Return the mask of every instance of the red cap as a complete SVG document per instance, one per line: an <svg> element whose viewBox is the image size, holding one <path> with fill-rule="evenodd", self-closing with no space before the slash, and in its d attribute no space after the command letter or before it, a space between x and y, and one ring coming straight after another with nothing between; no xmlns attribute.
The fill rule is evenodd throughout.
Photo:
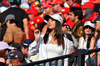
<svg viewBox="0 0 100 66"><path fill-rule="evenodd" d="M35 6L41 7L42 4L37 1L36 1L31 4L31 8L37 7Z"/></svg>
<svg viewBox="0 0 100 66"><path fill-rule="evenodd" d="M89 8L94 9L94 4L91 2L86 2L82 7L82 9L86 9Z"/></svg>
<svg viewBox="0 0 100 66"><path fill-rule="evenodd" d="M38 15L38 11L36 9L32 8L30 9L26 12L27 14Z"/></svg>
<svg viewBox="0 0 100 66"><path fill-rule="evenodd" d="M48 4L50 3L45 3L43 6L43 8L47 8L48 7L52 8L52 5Z"/></svg>
<svg viewBox="0 0 100 66"><path fill-rule="evenodd" d="M35 25L36 22L37 23L43 23L44 21L44 19L40 16L36 16L36 18L35 16L33 20Z"/></svg>
<svg viewBox="0 0 100 66"><path fill-rule="evenodd" d="M54 0L50 3L53 4L59 4L63 5L63 4L62 0Z"/></svg>
<svg viewBox="0 0 100 66"><path fill-rule="evenodd" d="M61 13L65 13L69 14L70 10L69 8L63 7L63 9L62 7L60 11Z"/></svg>
<svg viewBox="0 0 100 66"><path fill-rule="evenodd" d="M74 7L81 7L81 5L77 3L75 3Z"/></svg>

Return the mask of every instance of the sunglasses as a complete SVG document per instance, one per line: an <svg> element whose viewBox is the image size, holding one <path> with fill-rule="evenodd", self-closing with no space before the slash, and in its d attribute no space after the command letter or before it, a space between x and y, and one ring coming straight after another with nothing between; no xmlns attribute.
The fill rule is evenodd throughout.
<svg viewBox="0 0 100 66"><path fill-rule="evenodd" d="M90 27L90 26L85 26L85 28L93 29Z"/></svg>

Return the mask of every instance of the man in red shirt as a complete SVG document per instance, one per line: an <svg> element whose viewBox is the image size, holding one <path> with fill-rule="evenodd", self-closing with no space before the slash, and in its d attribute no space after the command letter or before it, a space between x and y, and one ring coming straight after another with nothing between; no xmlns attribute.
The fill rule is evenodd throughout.
<svg viewBox="0 0 100 66"><path fill-rule="evenodd" d="M94 4L91 2L86 2L82 7L83 14L84 18L83 17L82 22L86 23L84 22L88 21L95 20L98 15L95 11L94 13Z"/></svg>

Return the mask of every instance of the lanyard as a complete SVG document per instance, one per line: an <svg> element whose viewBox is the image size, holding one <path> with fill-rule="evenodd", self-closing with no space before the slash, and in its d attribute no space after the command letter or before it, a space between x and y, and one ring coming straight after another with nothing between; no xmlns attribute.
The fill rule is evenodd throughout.
<svg viewBox="0 0 100 66"><path fill-rule="evenodd" d="M98 48L98 42L97 40L96 49Z"/></svg>
<svg viewBox="0 0 100 66"><path fill-rule="evenodd" d="M12 6L10 7L17 8L16 6Z"/></svg>

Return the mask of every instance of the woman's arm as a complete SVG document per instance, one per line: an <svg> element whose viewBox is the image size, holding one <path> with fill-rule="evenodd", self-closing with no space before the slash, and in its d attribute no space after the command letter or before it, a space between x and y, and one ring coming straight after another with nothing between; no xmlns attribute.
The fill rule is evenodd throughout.
<svg viewBox="0 0 100 66"><path fill-rule="evenodd" d="M89 51L90 50L95 48L95 37L92 37L90 43Z"/></svg>
<svg viewBox="0 0 100 66"><path fill-rule="evenodd" d="M82 36L81 38L80 36L79 41L78 49L80 49L81 42L82 40Z"/></svg>

